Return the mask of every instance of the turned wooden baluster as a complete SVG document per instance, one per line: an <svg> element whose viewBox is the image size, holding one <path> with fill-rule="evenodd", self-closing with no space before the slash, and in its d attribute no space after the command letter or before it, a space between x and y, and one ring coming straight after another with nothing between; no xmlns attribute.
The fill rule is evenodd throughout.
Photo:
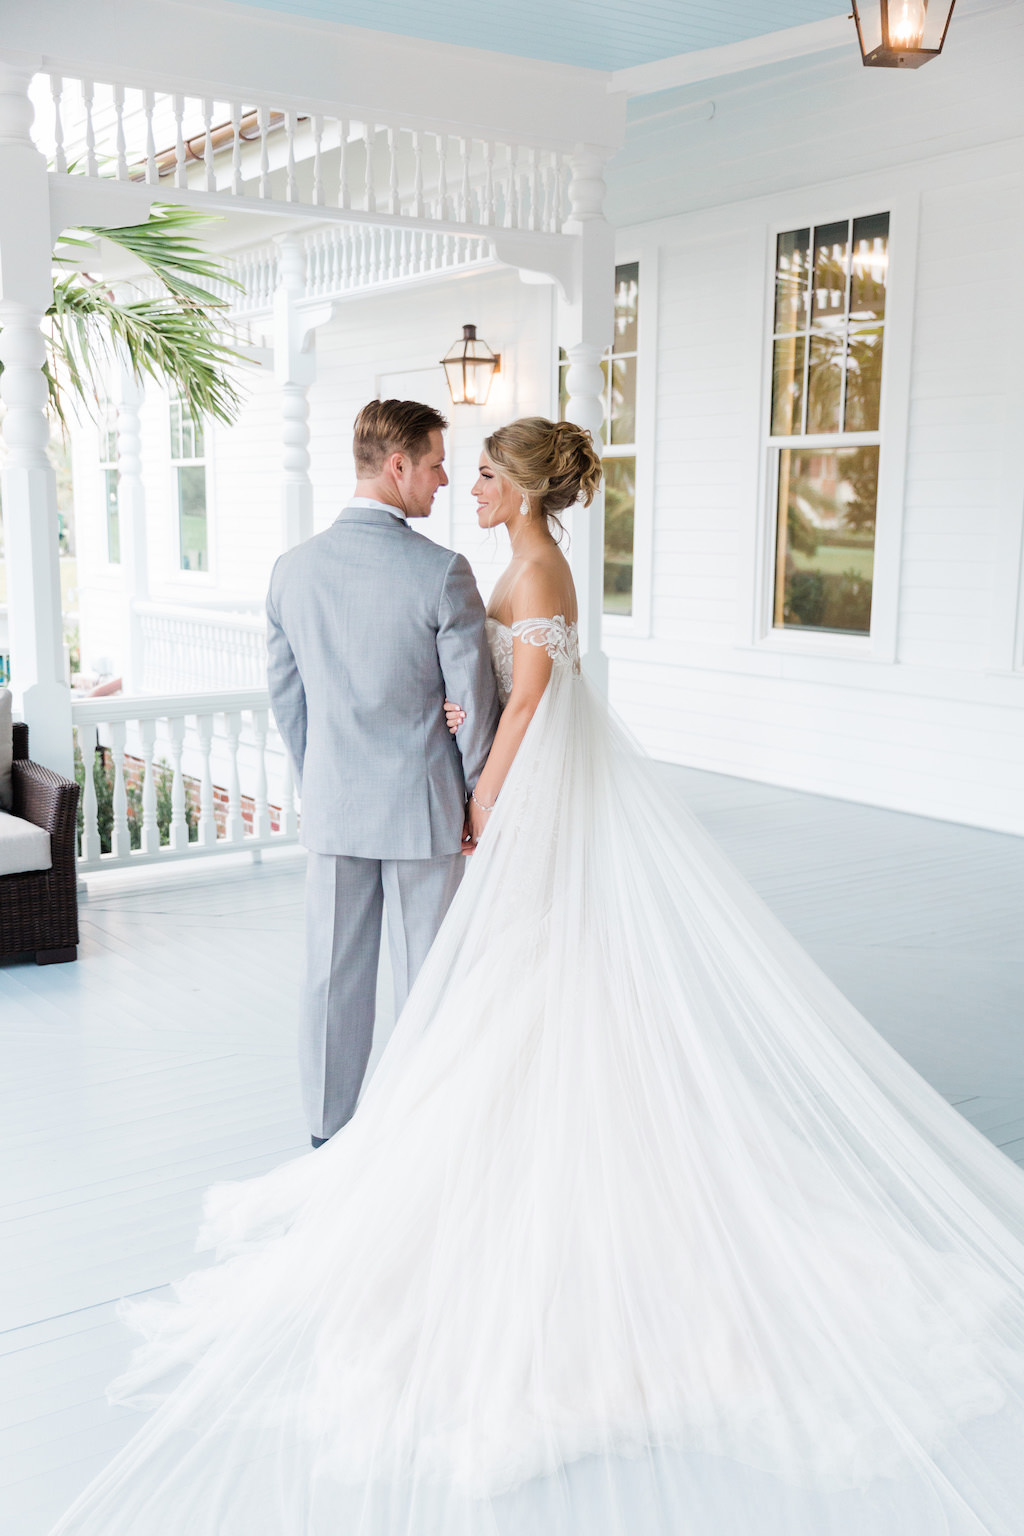
<svg viewBox="0 0 1024 1536"><path fill-rule="evenodd" d="M227 711L223 716L229 752L229 772L227 822L226 827L228 841L233 842L241 842L244 837L244 824L242 813L238 759L241 728L241 711Z"/></svg>
<svg viewBox="0 0 1024 1536"><path fill-rule="evenodd" d="M211 751L213 732L213 717L209 715L197 716L197 726L201 757L200 816L198 827L198 844L208 847L214 845L217 840L216 822L214 812L214 795L211 765Z"/></svg>
<svg viewBox="0 0 1024 1536"><path fill-rule="evenodd" d="M148 89L143 91L144 114L146 122L146 183L150 185L158 185L159 177L156 159L156 150L154 130L154 92Z"/></svg>
<svg viewBox="0 0 1024 1536"><path fill-rule="evenodd" d="M339 187L338 206L343 209L348 209L350 205L350 196L348 184L348 143L350 127L348 119L341 119L339 126L340 135L339 154Z"/></svg>
<svg viewBox="0 0 1024 1536"><path fill-rule="evenodd" d="M184 97L177 93L173 98L173 110L176 128L175 161L175 185L179 188L187 187L186 152L183 131Z"/></svg>
<svg viewBox="0 0 1024 1536"><path fill-rule="evenodd" d="M144 720L139 723L143 754L144 774L142 797L141 851L148 854L158 851L160 847L160 836L157 820L157 801L154 759L156 732L156 721Z"/></svg>
<svg viewBox="0 0 1024 1536"><path fill-rule="evenodd" d="M268 792L266 749L268 729L268 711L255 709L252 713L252 726L257 754L257 779L254 803L253 833L256 838L268 838L271 832Z"/></svg>
<svg viewBox="0 0 1024 1536"><path fill-rule="evenodd" d="M374 129L367 123L364 127L365 170L365 205L368 212L376 212L376 202L373 161Z"/></svg>
<svg viewBox="0 0 1024 1536"><path fill-rule="evenodd" d="M124 722L111 723L112 752L114 764L113 809L113 824L111 838L111 851L116 859L127 859L131 851L130 834L127 815L127 799L124 766L126 735L126 726Z"/></svg>
<svg viewBox="0 0 1024 1536"><path fill-rule="evenodd" d="M259 198L266 198L269 194L269 154L268 137L270 125L270 110L264 107L259 107L257 111L257 117L260 145L259 172Z"/></svg>
<svg viewBox="0 0 1024 1536"><path fill-rule="evenodd" d="M86 149L86 171L89 176L97 176L97 164L94 119L93 115L94 87L92 80L82 80L81 89L85 119Z"/></svg>
<svg viewBox="0 0 1024 1536"><path fill-rule="evenodd" d="M216 177L214 163L214 154L212 133L214 102L207 97L203 102L203 116L205 136L204 147L205 186L207 191L216 191Z"/></svg>
<svg viewBox="0 0 1024 1536"><path fill-rule="evenodd" d="M417 218L423 217L424 211L423 180L423 133L417 129L413 134L414 169L413 184L413 215Z"/></svg>
<svg viewBox="0 0 1024 1536"><path fill-rule="evenodd" d="M97 741L97 728L93 725L78 726L78 740L84 771L83 826L81 841L81 857L84 862L92 862L100 858L100 841L98 825L97 799L94 776Z"/></svg>
<svg viewBox="0 0 1024 1536"><path fill-rule="evenodd" d="M242 192L241 149L242 144L241 133L242 112L240 103L232 102L230 106L232 137L232 162L231 166L232 186L232 191L235 196L240 196Z"/></svg>
<svg viewBox="0 0 1024 1536"><path fill-rule="evenodd" d="M181 851L187 848L189 841L184 778L182 768L183 747L185 734L185 720L182 716L169 719L170 750L172 769L171 807L172 811L169 833L169 845L172 850Z"/></svg>
<svg viewBox="0 0 1024 1536"><path fill-rule="evenodd" d="M285 123L287 147L286 190L286 201L291 202L296 200L297 193L296 178L295 143L296 117L294 111L288 110L285 114Z"/></svg>
<svg viewBox="0 0 1024 1536"><path fill-rule="evenodd" d="M63 89L63 78L58 74L50 74L50 83L54 112L55 169L59 174L67 173L67 164L64 143L64 136L61 110Z"/></svg>
<svg viewBox="0 0 1024 1536"><path fill-rule="evenodd" d="M116 157L116 174L118 180L124 181L129 179L124 121L124 112L125 92L122 86L116 85L113 89L116 129L115 139Z"/></svg>
<svg viewBox="0 0 1024 1536"><path fill-rule="evenodd" d="M472 222L472 212L470 170L470 166L472 150L472 140L463 137L460 141L462 160L462 171L459 202L458 217L459 221L465 223Z"/></svg>

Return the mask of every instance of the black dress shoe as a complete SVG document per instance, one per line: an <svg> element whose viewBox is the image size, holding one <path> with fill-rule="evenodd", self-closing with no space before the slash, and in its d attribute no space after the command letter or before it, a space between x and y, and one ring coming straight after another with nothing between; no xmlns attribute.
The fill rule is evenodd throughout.
<svg viewBox="0 0 1024 1536"><path fill-rule="evenodd" d="M313 1149L316 1149L324 1145L329 1138L323 1137L323 1138L313 1135L311 1138L311 1144Z"/></svg>

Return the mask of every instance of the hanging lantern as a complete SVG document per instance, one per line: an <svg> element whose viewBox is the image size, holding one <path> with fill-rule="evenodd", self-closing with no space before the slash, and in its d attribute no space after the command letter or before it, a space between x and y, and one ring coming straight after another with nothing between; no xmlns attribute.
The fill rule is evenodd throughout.
<svg viewBox="0 0 1024 1536"><path fill-rule="evenodd" d="M466 323L463 327L463 338L452 345L442 362L453 404L469 404L482 405L486 403L494 374L500 372L500 354L492 353L486 342L477 338L475 325Z"/></svg>
<svg viewBox="0 0 1024 1536"><path fill-rule="evenodd" d="M938 56L942 49L955 0L858 0L853 0L853 11L864 65L877 67L916 68Z"/></svg>

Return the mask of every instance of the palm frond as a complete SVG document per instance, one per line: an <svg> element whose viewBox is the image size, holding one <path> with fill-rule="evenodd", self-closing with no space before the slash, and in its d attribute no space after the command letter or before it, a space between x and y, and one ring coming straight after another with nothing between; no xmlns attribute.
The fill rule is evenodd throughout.
<svg viewBox="0 0 1024 1536"><path fill-rule="evenodd" d="M207 416L231 425L242 402L229 370L240 356L218 337L210 316L200 308L181 304L173 295L130 302L117 301L106 287L71 274L55 281L50 349L65 371L71 389L84 401L101 399L104 392L103 368L122 346L133 371L169 384L181 394L195 418ZM64 418L55 378L56 370L51 368L51 397L62 422Z"/></svg>
<svg viewBox="0 0 1024 1536"><path fill-rule="evenodd" d="M215 217L176 205L155 204L146 223L116 228L83 225L82 232L91 236L98 236L128 251L152 271L169 293L188 303L211 309L225 308L227 300L192 279L212 279L238 289L244 286L226 273L221 262L205 253L202 246L192 237L195 231L217 221ZM62 240L69 244L84 243L64 236Z"/></svg>

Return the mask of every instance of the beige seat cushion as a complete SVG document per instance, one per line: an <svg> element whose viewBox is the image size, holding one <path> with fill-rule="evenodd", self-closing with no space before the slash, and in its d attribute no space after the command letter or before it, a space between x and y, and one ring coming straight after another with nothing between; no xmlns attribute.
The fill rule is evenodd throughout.
<svg viewBox="0 0 1024 1536"><path fill-rule="evenodd" d="M10 810L13 803L12 766L13 732L12 721L12 695L10 690L3 688L0 692L0 810Z"/></svg>
<svg viewBox="0 0 1024 1536"><path fill-rule="evenodd" d="M0 877L11 874L50 870L52 863L50 835L46 830L16 816L0 811Z"/></svg>

